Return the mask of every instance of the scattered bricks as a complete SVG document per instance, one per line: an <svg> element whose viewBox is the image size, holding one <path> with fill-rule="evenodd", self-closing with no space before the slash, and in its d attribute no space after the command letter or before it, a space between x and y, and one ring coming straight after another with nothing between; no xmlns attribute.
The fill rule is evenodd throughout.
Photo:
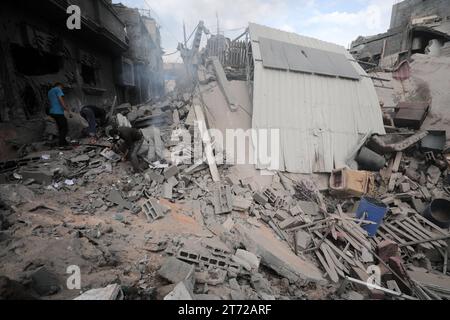
<svg viewBox="0 0 450 320"><path fill-rule="evenodd" d="M350 291L345 295L347 300L351 300L358 301L364 300L364 296L361 294L355 291Z"/></svg>
<svg viewBox="0 0 450 320"><path fill-rule="evenodd" d="M236 256L247 262L248 262L252 269L253 270L258 270L259 268L260 260L256 255L251 252L245 250L239 249L238 249L235 254L235 256Z"/></svg>
<svg viewBox="0 0 450 320"><path fill-rule="evenodd" d="M406 270L403 264L403 262L400 256L391 256L388 261L388 264L391 269L404 280L408 279L408 275Z"/></svg>
<svg viewBox="0 0 450 320"><path fill-rule="evenodd" d="M266 196L258 192L256 192L253 194L253 198L255 202L263 206L267 204L268 200Z"/></svg>
<svg viewBox="0 0 450 320"><path fill-rule="evenodd" d="M402 193L406 193L410 191L411 189L411 188L410 184L406 182L407 183L401 183L400 186L400 190Z"/></svg>
<svg viewBox="0 0 450 320"><path fill-rule="evenodd" d="M171 282L172 283L177 283L182 281L188 278L193 274L195 269L194 265L189 264L178 259L174 257L168 257L163 263L159 270L157 271L158 275Z"/></svg>
<svg viewBox="0 0 450 320"><path fill-rule="evenodd" d="M200 261L200 256L198 253L182 249L180 249L177 253L177 258L184 261L191 262L198 264Z"/></svg>
<svg viewBox="0 0 450 320"><path fill-rule="evenodd" d="M302 230L298 230L297 232L296 230L296 240L297 246L303 250L305 250L310 246L312 239L310 234L309 233Z"/></svg>
<svg viewBox="0 0 450 320"><path fill-rule="evenodd" d="M241 197L234 197L233 200L233 209L237 211L247 211L250 207L252 203L252 201Z"/></svg>
<svg viewBox="0 0 450 320"><path fill-rule="evenodd" d="M189 289L190 285L189 285L188 281L185 280L185 281L178 283L175 287L172 292L170 292L166 297L165 295L164 300L174 300L178 301L183 300L193 300L193 294L191 290Z"/></svg>
<svg viewBox="0 0 450 320"><path fill-rule="evenodd" d="M164 176L161 175L157 173L152 170L149 170L149 171L145 173L145 179L150 182L155 181L160 184L164 182Z"/></svg>
<svg viewBox="0 0 450 320"><path fill-rule="evenodd" d="M224 214L229 213L232 211L233 207L233 200L230 186L226 185L220 185L215 191L213 197L213 201L212 201L214 206L215 214Z"/></svg>
<svg viewBox="0 0 450 320"><path fill-rule="evenodd" d="M399 252L399 248L398 244L393 241L389 240L383 240L378 244L377 249L378 255L384 262L388 262L389 258L392 257L398 256Z"/></svg>
<svg viewBox="0 0 450 320"><path fill-rule="evenodd" d="M435 152L429 151L431 152L426 152L424 153L425 159L426 161L431 163L435 161L436 161L436 159L434 153Z"/></svg>
<svg viewBox="0 0 450 320"><path fill-rule="evenodd" d="M227 182L233 185L240 185L240 181L238 177L233 173L231 173L227 175L225 179L226 179Z"/></svg>
<svg viewBox="0 0 450 320"><path fill-rule="evenodd" d="M143 204L142 208L149 222L159 219L164 217L164 211L163 209L156 200L157 199L150 199Z"/></svg>
<svg viewBox="0 0 450 320"><path fill-rule="evenodd" d="M267 198L269 203L275 204L276 200L277 202L277 197L273 190L271 188L267 188L263 193L263 195Z"/></svg>
<svg viewBox="0 0 450 320"><path fill-rule="evenodd" d="M275 214L275 218L276 218L281 221L288 220L286 219L291 218L289 214L286 211L282 210L277 210Z"/></svg>
<svg viewBox="0 0 450 320"><path fill-rule="evenodd" d="M302 223L300 219L296 217L290 217L279 223L279 227L283 230L289 228L297 226Z"/></svg>
<svg viewBox="0 0 450 320"><path fill-rule="evenodd" d="M179 183L179 181L174 177L169 177L171 178L167 179L167 183L173 187L177 186Z"/></svg>
<svg viewBox="0 0 450 320"><path fill-rule="evenodd" d="M168 179L178 174L179 172L179 170L177 166L172 166L170 167L165 169L164 174L165 179Z"/></svg>

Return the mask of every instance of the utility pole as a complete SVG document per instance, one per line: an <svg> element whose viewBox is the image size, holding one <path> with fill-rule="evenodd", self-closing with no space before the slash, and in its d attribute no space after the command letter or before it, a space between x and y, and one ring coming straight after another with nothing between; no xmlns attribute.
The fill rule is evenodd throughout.
<svg viewBox="0 0 450 320"><path fill-rule="evenodd" d="M219 16L217 10L216 12L217 26L217 35L221 34L220 33L220 29Z"/></svg>
<svg viewBox="0 0 450 320"><path fill-rule="evenodd" d="M184 39L184 45L186 49L187 47L187 41L186 28L185 21L183 21L183 25Z"/></svg>

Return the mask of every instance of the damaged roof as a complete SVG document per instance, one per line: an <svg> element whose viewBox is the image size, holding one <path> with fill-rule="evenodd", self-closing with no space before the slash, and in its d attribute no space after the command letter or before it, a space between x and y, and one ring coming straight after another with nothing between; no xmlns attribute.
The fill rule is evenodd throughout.
<svg viewBox="0 0 450 320"><path fill-rule="evenodd" d="M369 132L380 134L385 134L380 105L372 80L346 50L341 46L251 23L249 29L252 45L254 64L253 111L253 129L280 128L280 168L267 168L258 163L257 168L285 171L296 173L330 172L334 169L345 166L347 158L362 136Z"/></svg>

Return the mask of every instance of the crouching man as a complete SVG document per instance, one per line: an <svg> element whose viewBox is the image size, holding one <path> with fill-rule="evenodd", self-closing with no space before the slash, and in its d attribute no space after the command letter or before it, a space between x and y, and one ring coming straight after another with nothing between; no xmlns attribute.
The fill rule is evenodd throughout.
<svg viewBox="0 0 450 320"><path fill-rule="evenodd" d="M144 138L142 132L138 129L126 127L120 127L110 130L109 134L113 136L117 136L124 141L122 150L125 154L124 158L130 161L132 165L135 172L138 173L143 171L144 166L139 159L138 155L141 148L144 142Z"/></svg>

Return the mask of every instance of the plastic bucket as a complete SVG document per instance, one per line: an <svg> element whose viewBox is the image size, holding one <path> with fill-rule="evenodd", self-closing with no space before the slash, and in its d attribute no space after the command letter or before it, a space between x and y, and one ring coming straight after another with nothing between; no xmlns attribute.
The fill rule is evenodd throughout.
<svg viewBox="0 0 450 320"><path fill-rule="evenodd" d="M423 214L424 217L438 226L444 229L450 228L450 201L443 199L434 199L431 203L425 210Z"/></svg>
<svg viewBox="0 0 450 320"><path fill-rule="evenodd" d="M361 226L367 231L369 236L372 237L376 235L379 226L382 221L388 210L388 206L385 204L375 199L368 197L362 197L357 210L356 215L358 219L364 217L364 220L375 222L377 224L370 224Z"/></svg>
<svg viewBox="0 0 450 320"><path fill-rule="evenodd" d="M365 147L362 147L358 153L355 159L358 164L359 164L359 168L363 170L374 171L378 171L382 169L385 165L387 160L383 157L385 156L380 155L373 151Z"/></svg>

